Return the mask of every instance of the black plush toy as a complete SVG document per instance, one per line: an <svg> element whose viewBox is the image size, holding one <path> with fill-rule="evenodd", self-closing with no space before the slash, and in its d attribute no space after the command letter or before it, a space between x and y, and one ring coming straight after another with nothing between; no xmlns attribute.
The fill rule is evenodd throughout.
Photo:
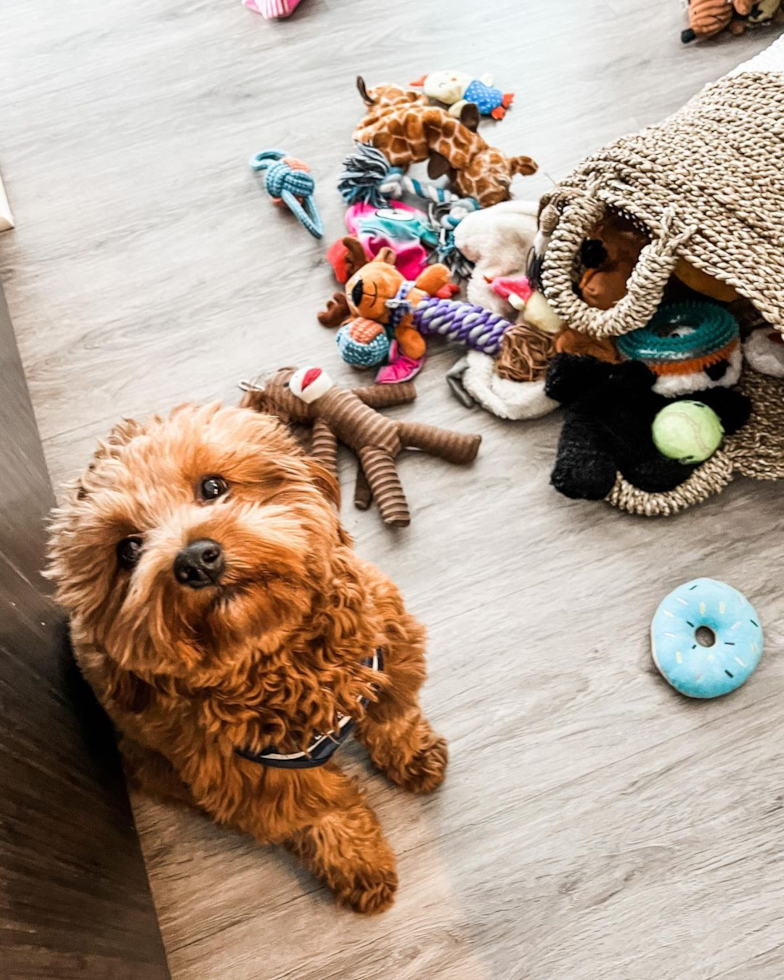
<svg viewBox="0 0 784 980"><path fill-rule="evenodd" d="M546 380L546 394L566 407L566 412L551 481L556 490L571 498L598 500L609 495L619 472L632 484L642 490L654 493L672 490L683 482L696 467L664 457L654 446L651 430L653 420L660 410L677 399L667 398L651 390L657 376L643 363L632 360L613 365L588 356L557 354L550 365ZM747 421L752 405L746 396L729 388L716 387L682 396L705 403L717 413L726 434L733 434Z"/></svg>

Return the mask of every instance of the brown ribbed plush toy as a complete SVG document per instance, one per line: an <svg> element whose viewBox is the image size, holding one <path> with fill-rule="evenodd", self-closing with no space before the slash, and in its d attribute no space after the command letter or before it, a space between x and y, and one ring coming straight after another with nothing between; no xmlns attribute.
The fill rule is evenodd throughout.
<svg viewBox="0 0 784 980"><path fill-rule="evenodd" d="M406 448L421 450L456 464L467 464L475 459L482 436L461 434L422 423L390 419L380 414L377 409L412 402L417 395L412 383L368 386L351 390L338 387L321 367L283 368L262 384L244 385L247 393L243 401L244 406L275 415L286 422L312 425L311 454L336 475L337 442L342 442L356 453L359 463L354 503L361 509L367 509L374 497L385 524L407 526L410 522L410 512L395 464L396 457Z"/></svg>

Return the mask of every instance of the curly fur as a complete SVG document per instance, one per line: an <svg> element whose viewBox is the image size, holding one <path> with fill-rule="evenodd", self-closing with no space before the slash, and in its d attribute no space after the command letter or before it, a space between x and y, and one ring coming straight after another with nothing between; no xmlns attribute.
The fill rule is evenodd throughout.
<svg viewBox="0 0 784 980"><path fill-rule="evenodd" d="M281 843L331 886L338 900L361 912L380 912L391 904L396 887L395 859L359 787L333 763L306 770L271 770L236 755L235 748L302 750L316 733L334 728L338 711L357 718L356 736L366 745L374 763L399 785L416 792L436 788L446 767L446 746L423 718L416 699L424 677L425 629L406 611L396 587L376 569L356 556L336 514L338 488L331 474L304 453L277 419L248 410L216 406L184 406L142 424L128 420L117 426L53 516L49 574L57 583L57 597L70 614L77 662L119 730L130 777L146 792L203 809L216 821L254 835L260 843ZM207 537L221 543L226 568L218 584L195 590L179 583L172 572L175 555L189 542ZM116 543L132 533L143 537L141 558L132 570L118 567ZM211 502L199 499L200 481L217 474L228 483L228 493ZM378 646L384 650L385 673L376 675L361 663ZM360 696L372 702L362 710Z"/></svg>

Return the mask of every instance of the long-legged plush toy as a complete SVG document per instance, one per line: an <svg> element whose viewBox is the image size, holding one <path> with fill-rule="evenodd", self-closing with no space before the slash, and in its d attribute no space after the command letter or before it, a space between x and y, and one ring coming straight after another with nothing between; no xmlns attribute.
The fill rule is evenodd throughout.
<svg viewBox="0 0 784 980"><path fill-rule="evenodd" d="M385 524L407 526L410 522L410 512L394 460L406 448L421 450L456 464L465 464L475 460L482 436L456 433L423 423L389 419L376 410L413 401L417 394L412 383L404 383L393 386L368 386L349 390L338 387L320 367L284 368L260 385L244 385L247 391L243 405L275 415L287 422L312 425L311 454L335 474L337 443L342 442L356 453L360 462L354 503L361 509L366 509L374 497Z"/></svg>

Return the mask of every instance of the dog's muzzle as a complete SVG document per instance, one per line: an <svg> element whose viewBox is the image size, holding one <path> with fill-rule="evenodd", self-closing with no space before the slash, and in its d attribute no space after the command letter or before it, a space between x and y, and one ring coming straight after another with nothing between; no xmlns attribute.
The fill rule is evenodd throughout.
<svg viewBox="0 0 784 980"><path fill-rule="evenodd" d="M174 575L179 583L194 589L198 589L218 583L224 570L225 563L221 546L212 539L200 539L190 543L179 552L175 559L173 566Z"/></svg>

